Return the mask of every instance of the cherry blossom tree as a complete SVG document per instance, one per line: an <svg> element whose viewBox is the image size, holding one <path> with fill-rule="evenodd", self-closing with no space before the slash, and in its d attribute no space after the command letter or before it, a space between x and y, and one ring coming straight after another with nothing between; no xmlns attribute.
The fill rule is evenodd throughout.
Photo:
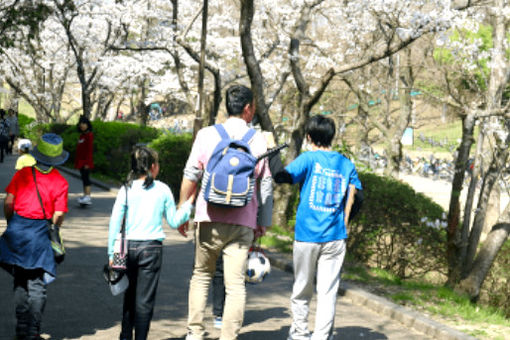
<svg viewBox="0 0 510 340"><path fill-rule="evenodd" d="M489 233L481 248L479 246L482 229L489 210L489 200L503 169L505 169L508 163L510 141L508 120L510 116L510 102L508 98L510 75L510 40L507 35L510 28L510 4L504 0L495 0L487 5L488 22L492 28L492 47L489 52L488 61L489 72L485 84L487 85L482 93L482 100L479 104L482 116L492 117L485 119L485 123L480 125L483 129L482 133L489 138L490 152L487 156L489 164L484 174L477 208L473 224L465 226L470 231L462 230L461 235L461 243L454 243L460 250L460 256L456 258L460 268L456 273L460 272L460 282L456 288L469 294L473 300L477 300L480 292L481 287L498 252L510 233L509 214L510 207L506 207ZM453 282L458 283L459 275L454 282L450 277ZM478 143L483 143L480 139Z"/></svg>
<svg viewBox="0 0 510 340"><path fill-rule="evenodd" d="M39 39L27 39L22 31L18 32L21 38L14 41L11 47L5 49L0 64L0 68L7 83L34 108L38 121L53 121L64 122L68 117L61 116L61 107L65 90L75 61L67 45L63 43L65 37L57 22L51 16L42 24Z"/></svg>
<svg viewBox="0 0 510 340"><path fill-rule="evenodd" d="M298 96L296 106L299 113L295 127L291 134L290 147L286 159L291 162L299 153L303 142L305 124L314 106L319 103L323 94L334 79L383 59L407 47L425 34L444 31L464 19L469 13L463 11L475 2L468 2L454 8L450 1L407 2L399 1L373 1L335 2L320 0L311 1L297 0L280 5L276 8L268 2L259 3L259 12L255 11L253 0L243 0L241 4L240 31L243 54L252 85L257 95L257 113L261 118L263 129L273 131L265 97L266 79L275 79L265 76L266 71L258 60L258 54L253 41L263 40L267 33L264 27L270 26L279 27L275 32L278 36L274 63L279 65L276 70L289 70L292 74ZM282 197L277 198L274 219L277 224L285 225L283 214L288 204L289 195L282 192ZM255 14L260 16L254 21Z"/></svg>
<svg viewBox="0 0 510 340"><path fill-rule="evenodd" d="M447 254L449 265L448 280L447 284L469 293L474 300L478 297L481 286L498 251L508 234L505 234L505 223L507 211L498 219L499 209L491 210L490 200L499 202L499 192L495 184L508 156L505 151L508 144L507 135L508 127L505 122L509 114L508 100L503 97L510 75L510 64L508 52L508 40L503 32L508 32L509 18L509 10L508 3L504 1L490 1L481 4L471 11L464 21L447 32L438 35L435 57L443 79L436 79L436 85L443 87L439 94L428 94L436 100L449 106L462 121L462 138L456 153L454 174L448 216L448 235ZM466 165L470 156L472 146L475 141L474 134L476 124L479 128L479 133L476 141L475 168L472 174L463 216L460 212L460 194L463 188ZM484 244L482 250L478 251L482 229L490 213L495 215L496 225ZM474 220L470 219L479 175L482 179L482 183ZM490 196L498 198L489 200Z"/></svg>
<svg viewBox="0 0 510 340"><path fill-rule="evenodd" d="M39 30L39 25L48 17L52 10L47 1L41 0L36 1L22 0L4 0L0 5L0 54L3 54L3 49L14 45L15 42L21 39L27 39L31 40L36 37Z"/></svg>

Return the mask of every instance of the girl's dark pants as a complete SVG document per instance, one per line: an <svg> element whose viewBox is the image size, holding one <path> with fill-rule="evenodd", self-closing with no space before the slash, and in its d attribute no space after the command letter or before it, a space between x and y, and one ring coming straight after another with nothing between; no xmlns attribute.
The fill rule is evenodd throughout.
<svg viewBox="0 0 510 340"><path fill-rule="evenodd" d="M80 167L81 180L82 178L83 187L92 185L91 184L90 177L90 169L83 167L81 169Z"/></svg>
<svg viewBox="0 0 510 340"><path fill-rule="evenodd" d="M30 339L39 336L40 332L42 317L46 301L46 285L43 280L44 271L39 269L31 270L24 269L20 267L13 267L14 281L14 300L16 317L17 321L16 328L16 332L17 338L25 338Z"/></svg>
<svg viewBox="0 0 510 340"><path fill-rule="evenodd" d="M162 261L162 243L156 240L150 241L136 241L128 240L128 250L127 273L129 281L129 286L124 296L122 327L120 338L129 340L133 339L133 328L134 328L136 340L143 340L147 339L154 308L156 292L159 280Z"/></svg>
<svg viewBox="0 0 510 340"><path fill-rule="evenodd" d="M214 317L222 317L223 313L224 306L225 300L225 287L224 283L223 262L223 258L222 253L218 258L216 265L216 270L212 280L212 290L213 312Z"/></svg>

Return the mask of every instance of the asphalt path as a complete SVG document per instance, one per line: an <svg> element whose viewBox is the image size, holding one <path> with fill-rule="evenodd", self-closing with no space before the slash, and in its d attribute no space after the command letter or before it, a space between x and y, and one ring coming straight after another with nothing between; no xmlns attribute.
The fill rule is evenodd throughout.
<svg viewBox="0 0 510 340"><path fill-rule="evenodd" d="M57 279L48 286L48 298L42 324L43 337L47 339L115 339L119 337L122 303L122 297L113 297L102 278L101 269L107 259L106 250L108 222L117 190L106 190L94 186L92 194L93 204L90 208L80 208L76 201L82 190L80 180L63 172L69 183L69 212L66 216L62 233L66 243L67 253L65 261L58 268ZM176 231L167 227L164 248L163 266L149 339L184 339L186 330L188 284L191 274L193 251L192 239L184 238ZM247 303L244 323L239 340L261 340L286 339L291 321L289 303L293 278L291 274L273 266L270 276L261 284L247 286ZM337 310L335 322L335 339L428 339L432 338L407 327L383 313L376 313L366 307L355 304L347 297L340 297L337 302ZM15 323L11 275L0 269L0 339L10 339L14 337ZM9 155L0 166L0 198L2 203L5 196L5 188L13 175L16 155ZM206 315L207 339L217 339L220 332L212 327L212 316L210 303ZM315 300L313 300L310 316L310 325L313 330ZM1 209L0 234L6 229L6 223Z"/></svg>

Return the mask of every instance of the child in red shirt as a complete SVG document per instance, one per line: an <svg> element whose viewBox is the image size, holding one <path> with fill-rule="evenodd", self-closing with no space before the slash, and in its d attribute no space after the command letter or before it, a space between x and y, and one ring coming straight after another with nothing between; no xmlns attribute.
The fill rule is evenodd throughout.
<svg viewBox="0 0 510 340"><path fill-rule="evenodd" d="M0 239L0 266L8 271L14 277L14 300L16 319L16 339L40 339L42 319L47 293L47 285L56 278L56 264L50 240L48 236L48 227L47 220L58 226L62 225L65 214L68 210L68 183L54 166L65 163L68 157L68 152L63 149L63 142L61 137L52 133L42 135L37 145L31 152L37 163L32 167L25 167L15 173L6 190L4 209L7 227Z"/></svg>
<svg viewBox="0 0 510 340"><path fill-rule="evenodd" d="M78 203L88 205L92 204L91 197L91 192L90 171L94 168L93 157L93 141L94 137L92 131L92 126L90 120L86 117L81 115L77 127L80 134L76 150L75 159L75 168L79 169L80 171L83 184L83 196L78 199Z"/></svg>

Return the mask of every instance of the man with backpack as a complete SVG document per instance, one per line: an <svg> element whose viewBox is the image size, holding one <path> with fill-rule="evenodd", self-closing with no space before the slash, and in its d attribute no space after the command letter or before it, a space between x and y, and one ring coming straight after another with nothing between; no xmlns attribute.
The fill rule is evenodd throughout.
<svg viewBox="0 0 510 340"><path fill-rule="evenodd" d="M195 217L195 256L193 272L190 282L188 302L188 329L187 340L200 340L204 339L205 329L203 322L209 287L215 268L217 258L223 254L226 295L220 340L236 340L243 322L246 296L245 283L245 267L249 249L256 238L264 235L266 227L271 225L272 204L272 181L267 158L257 161L257 157L267 152L265 137L248 126L255 114L255 105L252 91L245 86L235 85L226 90L226 108L229 117L225 123L203 128L197 134L184 170L180 194L180 203L184 202L193 195L197 195ZM185 236L189 226L185 224L178 229ZM200 191L197 196L199 180L202 181Z"/></svg>

